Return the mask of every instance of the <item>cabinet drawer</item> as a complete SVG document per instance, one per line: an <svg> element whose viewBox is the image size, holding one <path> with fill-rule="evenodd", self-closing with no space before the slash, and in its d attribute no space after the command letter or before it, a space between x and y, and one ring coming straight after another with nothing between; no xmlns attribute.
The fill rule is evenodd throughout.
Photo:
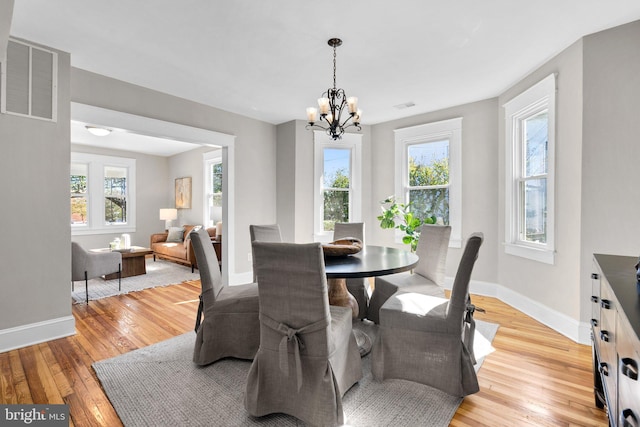
<svg viewBox="0 0 640 427"><path fill-rule="evenodd" d="M625 421L631 425L640 426L640 380L639 376L640 360L640 341L629 324L626 318L618 317L618 323L617 328L619 332L616 346L618 354L618 425L621 426L625 425Z"/></svg>

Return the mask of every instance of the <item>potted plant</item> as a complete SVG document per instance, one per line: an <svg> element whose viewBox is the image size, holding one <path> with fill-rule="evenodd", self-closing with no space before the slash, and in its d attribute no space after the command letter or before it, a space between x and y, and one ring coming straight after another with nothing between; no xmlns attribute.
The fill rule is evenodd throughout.
<svg viewBox="0 0 640 427"><path fill-rule="evenodd" d="M412 252L415 252L420 235L419 229L422 224L435 224L437 219L434 215L425 218L424 220L414 215L411 211L411 203L399 203L395 200L395 196L390 196L381 202L382 214L376 218L380 221L381 228L386 229L391 229L395 228L401 230L404 234L402 241L405 244L409 244Z"/></svg>

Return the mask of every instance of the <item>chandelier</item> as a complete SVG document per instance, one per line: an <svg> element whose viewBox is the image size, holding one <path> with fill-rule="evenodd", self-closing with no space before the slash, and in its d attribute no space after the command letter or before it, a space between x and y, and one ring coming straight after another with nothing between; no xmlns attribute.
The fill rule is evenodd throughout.
<svg viewBox="0 0 640 427"><path fill-rule="evenodd" d="M328 40L328 44L333 47L333 87L324 92L318 101L320 116L320 121L316 123L318 116L318 108L310 107L306 109L308 121L307 129L323 129L334 140L340 139L347 128L354 127L359 131L360 130L361 110L357 109L357 97L346 97L345 91L336 87L336 48L342 44L342 40L338 38L332 38Z"/></svg>

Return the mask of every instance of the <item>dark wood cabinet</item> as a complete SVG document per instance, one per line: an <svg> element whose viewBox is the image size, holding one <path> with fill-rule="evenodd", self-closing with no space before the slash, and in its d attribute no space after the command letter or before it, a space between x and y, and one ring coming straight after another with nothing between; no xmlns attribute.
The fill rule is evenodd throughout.
<svg viewBox="0 0 640 427"><path fill-rule="evenodd" d="M596 405L600 407L606 406L611 426L640 427L640 382L638 378L638 367L640 363L640 296L637 290L635 265L638 259L634 257L594 254L594 271L592 275L592 316L591 323L592 331L594 378L594 390Z"/></svg>

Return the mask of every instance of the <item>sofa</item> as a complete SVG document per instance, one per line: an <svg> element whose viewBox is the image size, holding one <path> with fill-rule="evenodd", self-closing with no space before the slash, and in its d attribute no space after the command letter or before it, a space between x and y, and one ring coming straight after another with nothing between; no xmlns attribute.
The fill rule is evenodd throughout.
<svg viewBox="0 0 640 427"><path fill-rule="evenodd" d="M158 258L168 260L186 265L191 266L193 272L197 265L196 259L189 234L196 225L184 225L180 227L171 227L166 231L162 233L155 233L150 236L150 248L153 252L154 262ZM216 227L206 229L212 240L216 240Z"/></svg>

